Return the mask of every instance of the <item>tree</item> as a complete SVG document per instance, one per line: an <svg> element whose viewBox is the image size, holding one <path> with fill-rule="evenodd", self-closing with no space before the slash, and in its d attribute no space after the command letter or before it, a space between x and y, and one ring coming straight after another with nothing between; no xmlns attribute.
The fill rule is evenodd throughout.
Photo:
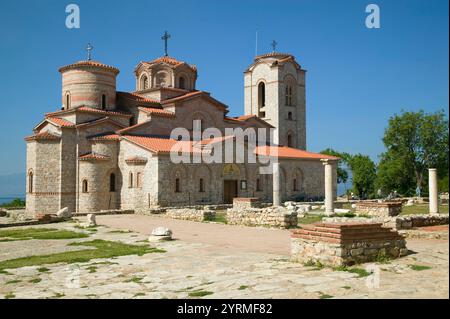
<svg viewBox="0 0 450 319"><path fill-rule="evenodd" d="M366 198L374 194L375 183L376 177L376 168L375 164L368 156L360 154L356 154L348 157L347 161L350 168L352 172L353 184L353 189L356 195L362 198Z"/></svg>
<svg viewBox="0 0 450 319"><path fill-rule="evenodd" d="M347 170L343 166L347 164L347 159L351 156L347 153L341 153L334 150L330 148L328 148L320 152L322 154L333 156L341 158L341 162L340 160L337 167L337 181L339 184L342 183L346 183L348 179L348 174Z"/></svg>
<svg viewBox="0 0 450 319"><path fill-rule="evenodd" d="M403 194L413 194L417 187L423 188L427 181L427 169L433 167L437 167L439 175L446 177L448 168L448 120L446 119L444 111L428 114L421 110L418 112L403 112L399 115L395 114L389 120L388 126L384 132L383 142L387 150L382 154L378 170L378 176L377 183L383 190L388 191L395 189Z"/></svg>

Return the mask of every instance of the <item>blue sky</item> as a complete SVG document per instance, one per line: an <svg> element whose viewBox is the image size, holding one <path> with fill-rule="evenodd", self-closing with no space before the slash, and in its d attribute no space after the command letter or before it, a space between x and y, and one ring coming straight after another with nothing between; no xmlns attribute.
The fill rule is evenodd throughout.
<svg viewBox="0 0 450 319"><path fill-rule="evenodd" d="M94 46L94 59L118 67L121 71L118 78L118 90L133 91L135 83L133 72L134 67L140 60L150 60L163 55L162 33L167 29L172 35L169 45L169 55L196 65L199 71L198 88L211 92L213 96L230 106L230 115L243 114L243 71L253 60L255 49L255 31L259 33L259 54L270 51L270 43L274 38L278 43L278 51L294 54L301 65L307 69L307 141L309 151L319 151L328 147L347 152L369 154L375 161L383 149L381 138L389 116L401 110L418 110L422 108L430 112L448 108L449 56L448 30L449 16L448 1L379 1L371 0L325 1L315 0L274 2L270 1L124 1L0 1L0 175L25 171L25 144L23 139L42 118L44 113L59 109L61 102L61 85L58 67L86 58L85 46L90 41ZM77 3L81 10L81 29L67 29L65 25L65 6L71 3ZM364 22L367 15L364 8L370 3L377 3L381 10L381 29L367 29Z"/></svg>

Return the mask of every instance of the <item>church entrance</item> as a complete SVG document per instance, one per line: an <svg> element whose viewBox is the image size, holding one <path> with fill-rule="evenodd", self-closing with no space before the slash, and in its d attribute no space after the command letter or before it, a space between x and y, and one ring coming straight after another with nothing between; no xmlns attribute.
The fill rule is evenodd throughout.
<svg viewBox="0 0 450 319"><path fill-rule="evenodd" d="M232 204L233 202L233 198L237 197L238 195L238 181L236 180L224 180L224 203L227 204Z"/></svg>

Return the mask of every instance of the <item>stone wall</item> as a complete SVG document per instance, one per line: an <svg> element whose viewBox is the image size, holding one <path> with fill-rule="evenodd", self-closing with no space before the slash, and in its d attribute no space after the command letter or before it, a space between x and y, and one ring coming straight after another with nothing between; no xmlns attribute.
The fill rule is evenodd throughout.
<svg viewBox="0 0 450 319"><path fill-rule="evenodd" d="M244 210L237 210L233 208L227 210L227 220L228 224L236 225L253 226L258 226L282 228L287 228L296 227L298 222L297 213L288 211L282 207L269 207L260 209L256 208L251 208Z"/></svg>
<svg viewBox="0 0 450 319"><path fill-rule="evenodd" d="M356 202L356 214L366 214L370 216L380 217L391 216L396 216L400 214L402 210L402 202L399 201L395 202L369 202L365 201L361 202Z"/></svg>
<svg viewBox="0 0 450 319"><path fill-rule="evenodd" d="M215 211L211 210L184 209L167 209L164 215L161 216L163 216L175 219L187 220L199 222L214 220L215 218Z"/></svg>
<svg viewBox="0 0 450 319"><path fill-rule="evenodd" d="M347 265L375 261L382 257L397 258L406 255L407 252L405 239L397 232L391 229L382 227L382 223L316 223L318 224L305 225L300 229L291 230L291 260L303 263L312 262L319 262L325 265L336 266Z"/></svg>
<svg viewBox="0 0 450 319"><path fill-rule="evenodd" d="M449 214L439 214L441 215L433 214L434 215L426 214L422 215L406 215L396 218L396 229L412 229L410 228L429 226L449 224Z"/></svg>

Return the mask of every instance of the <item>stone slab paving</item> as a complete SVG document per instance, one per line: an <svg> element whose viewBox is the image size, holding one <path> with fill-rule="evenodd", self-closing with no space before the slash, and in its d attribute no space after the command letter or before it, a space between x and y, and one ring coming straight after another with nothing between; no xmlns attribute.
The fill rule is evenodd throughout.
<svg viewBox="0 0 450 319"><path fill-rule="evenodd" d="M410 240L407 245L414 253L386 264L378 264L374 276L360 278L357 274L325 268L317 269L290 262L287 255L288 232L254 228L212 224L175 221L180 223L178 233L174 225L168 222L161 224L170 227L178 239L171 242L158 243L156 247L164 249L166 253L152 253L141 256L123 256L114 258L93 260L83 263L68 265L63 264L45 265L50 271L42 273L35 266L9 270L9 274L0 274L0 298L13 294L17 298L200 298L190 296L193 291L201 290L212 293L201 298L319 298L326 295L336 298L448 298L449 263L448 254L448 241L438 240ZM123 216L108 221L106 216L97 219L106 226L102 226L88 238L67 240L37 240L1 243L0 252L4 257L10 250L8 257L41 254L63 249L65 244L75 241L91 240L96 238L130 243L143 244L155 223L160 225L160 220L138 218L135 227ZM249 241L244 240L254 234L265 236L274 235L268 252L261 251L267 238ZM142 228L142 232L116 233L110 232L116 228ZM77 230L73 228L74 223L58 223L50 227ZM421 271L414 270L408 265L418 265L432 267ZM227 238L220 233L230 228L230 235L238 238ZM111 227L112 222L126 224L127 227ZM211 231L210 235L200 232L204 227ZM29 281L37 278L42 280L35 283ZM379 278L379 286L373 283ZM214 230L218 236L214 239Z"/></svg>

